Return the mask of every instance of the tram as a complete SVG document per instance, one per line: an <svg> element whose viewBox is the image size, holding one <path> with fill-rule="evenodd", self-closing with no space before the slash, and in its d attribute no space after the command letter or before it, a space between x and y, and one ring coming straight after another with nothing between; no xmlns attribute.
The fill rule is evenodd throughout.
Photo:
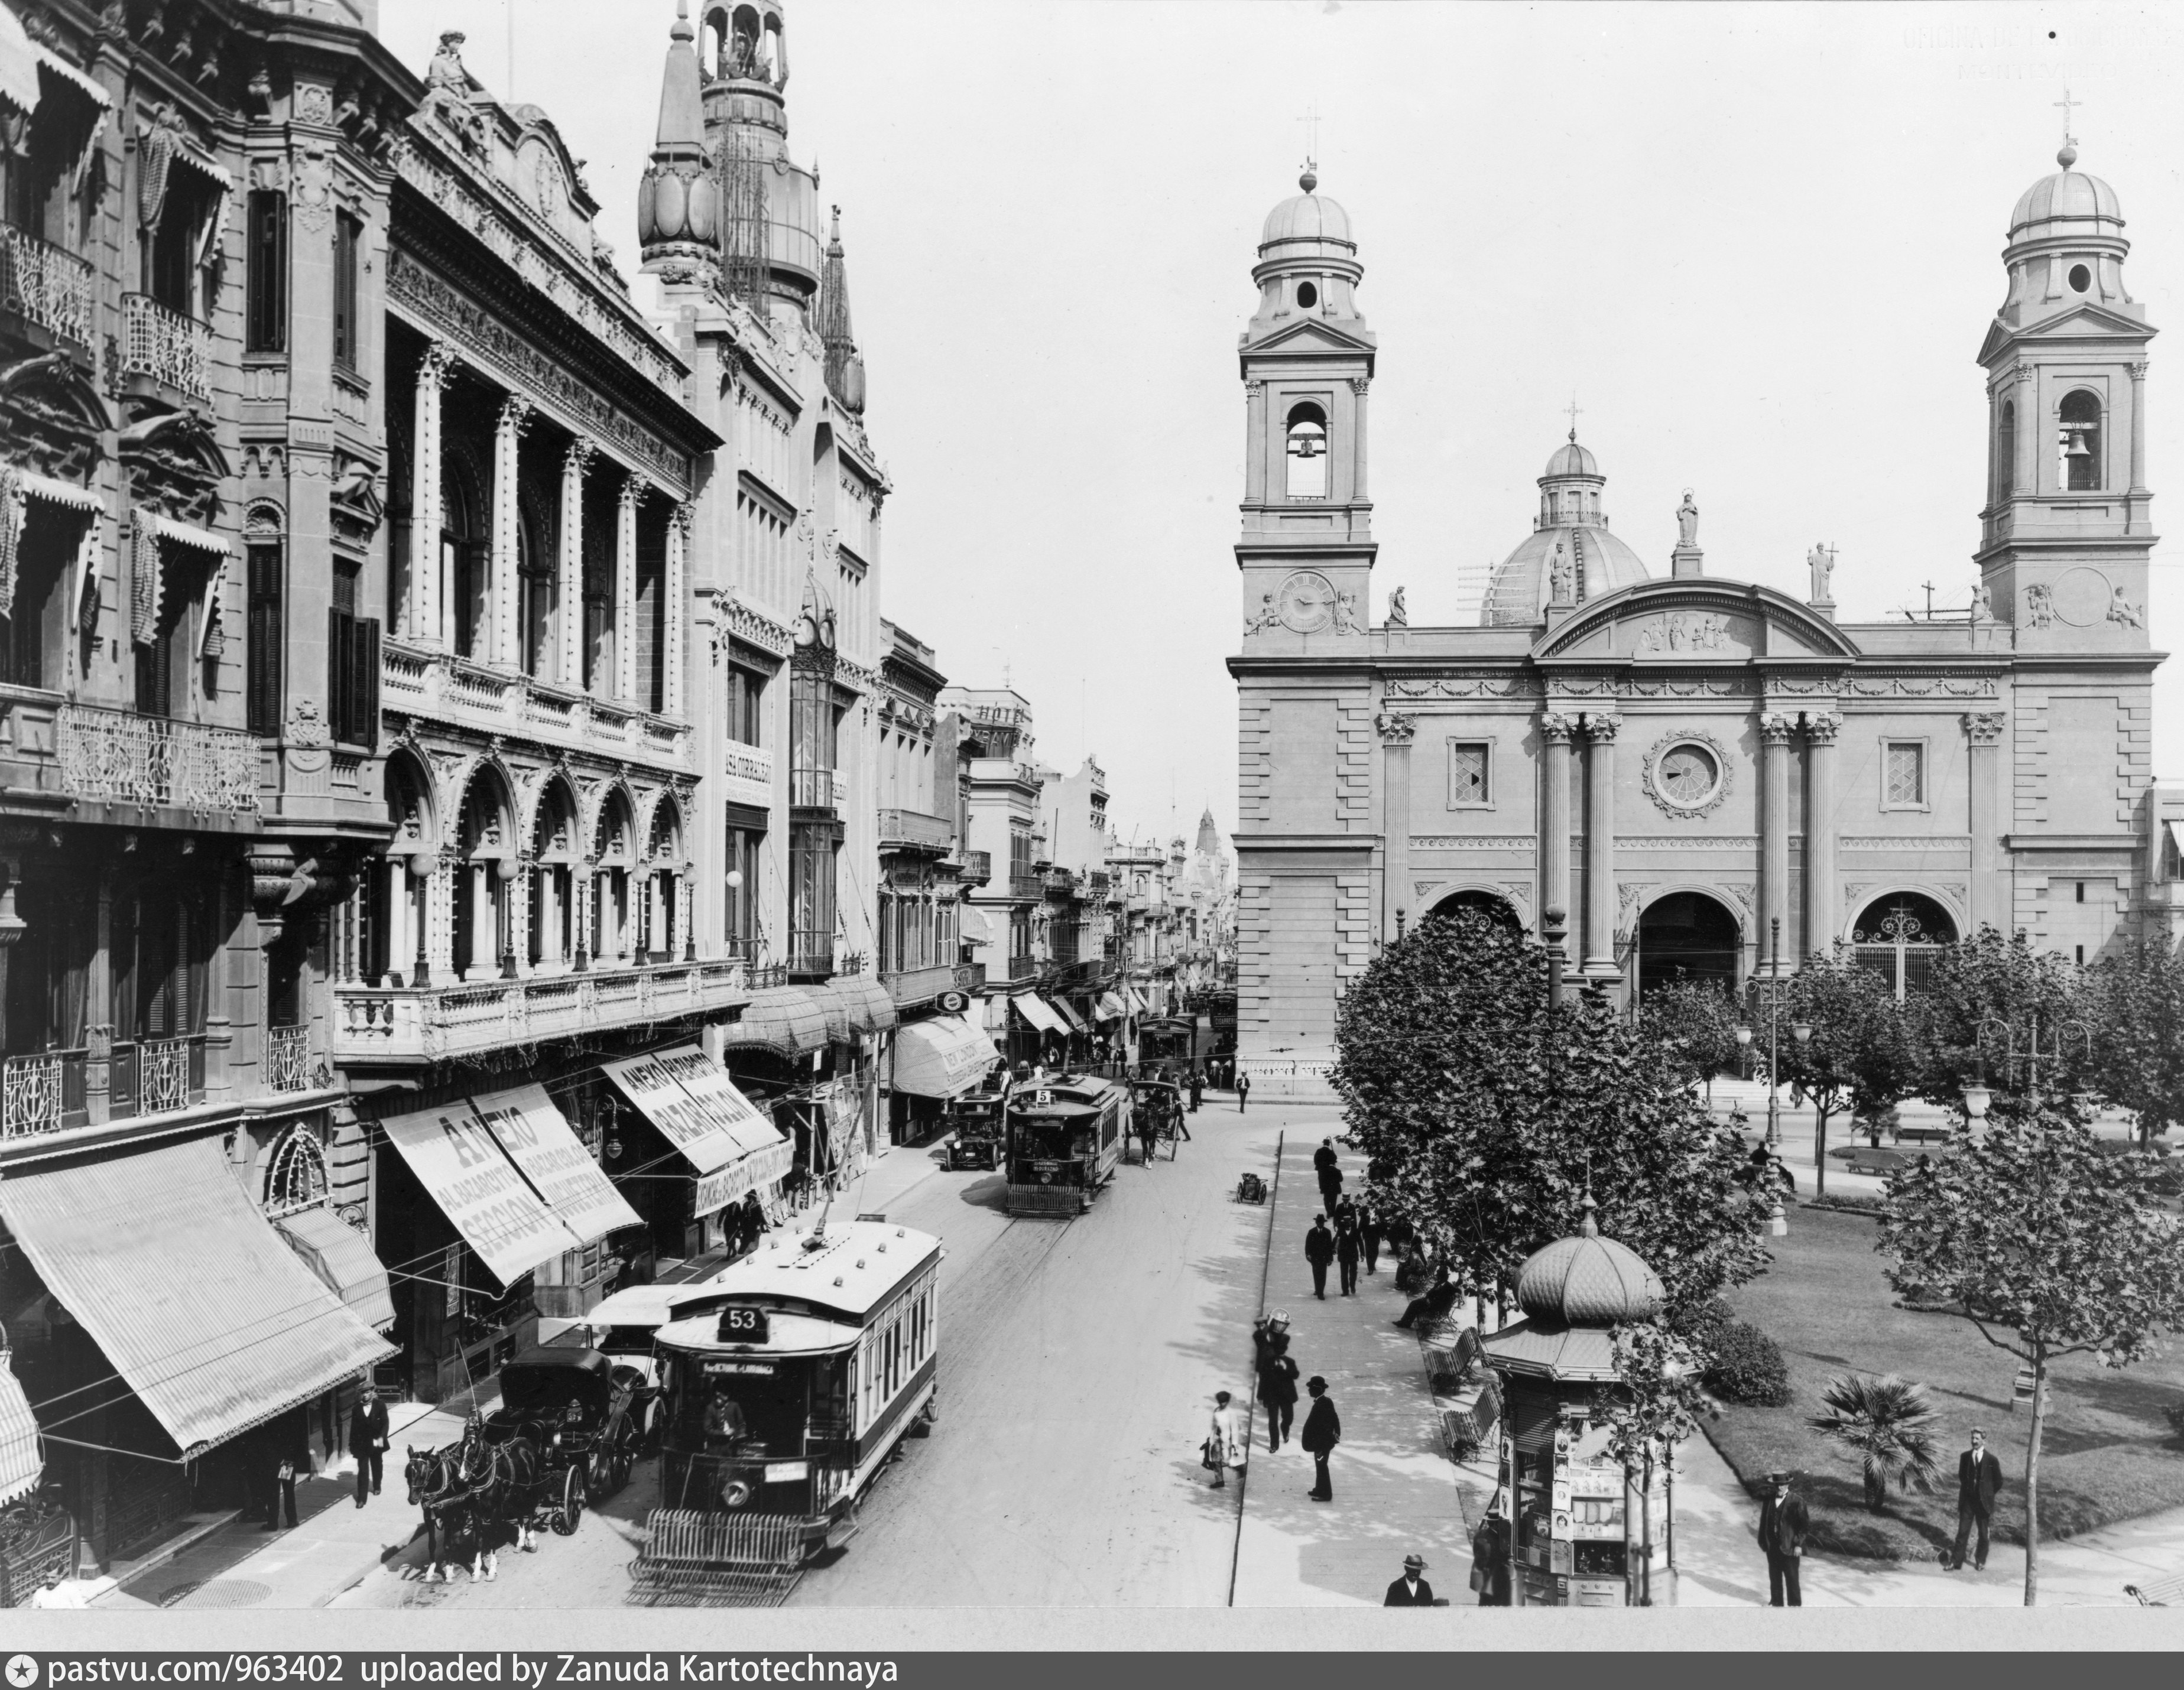
<svg viewBox="0 0 2184 1690"><path fill-rule="evenodd" d="M855 1530L857 1502L905 1436L936 1416L939 1239L867 1215L849 1223L824 1221L771 1233L755 1252L674 1300L655 1336L665 1415L660 1500L648 1520L648 1545L630 1569L639 1586L733 1587L738 1579L790 1579L809 1558L845 1543Z"/></svg>
<svg viewBox="0 0 2184 1690"><path fill-rule="evenodd" d="M1087 1211L1120 1160L1122 1142L1130 1126L1130 1095L1128 1086L1086 1075L1066 1075L1052 1080L1020 1082L1007 1098L1006 1153L1008 1213L1017 1215L1072 1215Z"/></svg>

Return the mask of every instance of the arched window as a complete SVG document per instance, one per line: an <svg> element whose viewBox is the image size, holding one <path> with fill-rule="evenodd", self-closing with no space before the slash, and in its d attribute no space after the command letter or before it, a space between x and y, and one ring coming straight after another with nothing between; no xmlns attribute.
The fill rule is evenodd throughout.
<svg viewBox="0 0 2184 1690"><path fill-rule="evenodd" d="M482 770L471 783L463 807L458 838L460 859L454 893L454 963L466 981L476 981L513 971L513 957L509 948L509 881L515 868L511 813L504 787L490 770Z"/></svg>
<svg viewBox="0 0 2184 1690"><path fill-rule="evenodd" d="M1323 498L1328 496L1329 443L1324 414L1317 405L1307 403L1294 407L1288 417L1286 496L1291 498Z"/></svg>
<svg viewBox="0 0 2184 1690"><path fill-rule="evenodd" d="M442 495L441 576L442 602L457 655L482 659L486 655L489 626L490 551L483 515L483 504L471 466L451 453L443 466Z"/></svg>
<svg viewBox="0 0 2184 1690"><path fill-rule="evenodd" d="M602 809L594 850L594 953L603 960L619 960L626 965L633 950L634 931L631 907L632 876L635 860L634 822L627 797L619 791L611 793Z"/></svg>
<svg viewBox="0 0 2184 1690"><path fill-rule="evenodd" d="M675 960L681 872L683 859L679 814L671 798L662 798L655 809L646 855L644 948L650 960L665 962Z"/></svg>
<svg viewBox="0 0 2184 1690"><path fill-rule="evenodd" d="M2062 465L2061 485L2068 491L2092 491L2103 488L2101 403L2094 393L2079 389L2064 397L2061 405L2059 443Z"/></svg>
<svg viewBox="0 0 2184 1690"><path fill-rule="evenodd" d="M550 681L560 680L556 665L554 570L546 517L529 500L521 501L517 517L518 619L521 667L526 675Z"/></svg>
<svg viewBox="0 0 2184 1690"><path fill-rule="evenodd" d="M2001 406L1997 428L1992 478L1992 503L1998 504L2008 499L2014 489L2014 463L2016 453L2016 422L2014 403L2006 401Z"/></svg>
<svg viewBox="0 0 2184 1690"><path fill-rule="evenodd" d="M571 960L577 938L574 914L577 866L580 857L576 803L567 784L557 779L549 785L540 799L533 844L537 861L531 883L528 959L532 967L552 970Z"/></svg>
<svg viewBox="0 0 2184 1690"><path fill-rule="evenodd" d="M1957 926L1944 907L1932 897L1914 892L1892 892L1871 901L1860 914L1852 933L1858 964L1888 979L1900 1003L1912 987L1923 986L1929 977L1936 953L1957 941Z"/></svg>
<svg viewBox="0 0 2184 1690"><path fill-rule="evenodd" d="M298 1123L276 1144L269 1160L262 1200L263 1211L270 1217L284 1216L324 1203L331 1187L323 1147L314 1131Z"/></svg>

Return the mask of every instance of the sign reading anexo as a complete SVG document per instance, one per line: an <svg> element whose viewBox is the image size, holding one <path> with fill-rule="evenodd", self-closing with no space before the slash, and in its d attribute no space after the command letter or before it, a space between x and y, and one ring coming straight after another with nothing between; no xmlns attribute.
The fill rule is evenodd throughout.
<svg viewBox="0 0 2184 1690"><path fill-rule="evenodd" d="M436 1204L495 1276L505 1286L539 1263L582 1242L540 1198L465 1101L387 1120L382 1126Z"/></svg>

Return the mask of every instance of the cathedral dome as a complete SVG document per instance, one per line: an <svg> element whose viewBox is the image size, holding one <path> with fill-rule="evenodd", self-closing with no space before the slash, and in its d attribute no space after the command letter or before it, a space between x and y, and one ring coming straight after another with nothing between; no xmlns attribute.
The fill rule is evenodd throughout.
<svg viewBox="0 0 2184 1690"><path fill-rule="evenodd" d="M1338 203L1316 194L1317 176L1308 169L1299 180L1302 192L1280 203L1268 214L1262 229L1261 246L1262 257L1284 256L1312 250L1346 258L1354 256L1356 248L1346 210Z"/></svg>
<svg viewBox="0 0 2184 1690"><path fill-rule="evenodd" d="M1535 531L1494 572L1483 605L1482 624L1491 626L1530 626L1544 622L1553 596L1557 553L1568 569L1572 603L1583 603L1650 579L1650 572L1632 548L1609 531L1600 503L1605 480L1592 453L1577 442L1574 430L1568 441L1552 455L1539 481L1542 498Z"/></svg>
<svg viewBox="0 0 2184 1690"><path fill-rule="evenodd" d="M2013 237L2032 225L2063 221L2104 221L2120 225L2123 220L2118 197L2107 182L2070 168L2078 156L2075 145L2066 144L2057 158L2063 170L2035 183L2020 197L2013 213L2010 227Z"/></svg>

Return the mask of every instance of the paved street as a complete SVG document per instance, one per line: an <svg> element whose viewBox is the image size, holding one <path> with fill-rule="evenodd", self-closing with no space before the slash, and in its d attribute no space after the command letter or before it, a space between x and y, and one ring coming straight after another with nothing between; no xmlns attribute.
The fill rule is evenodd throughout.
<svg viewBox="0 0 2184 1690"><path fill-rule="evenodd" d="M931 1438L911 1440L866 1500L861 1533L833 1563L809 1572L792 1600L799 1605L1224 1605L1236 1551L1236 1489L1212 1493L1195 1457L1217 1387L1249 1396L1249 1328L1257 1309L1268 1210L1232 1201L1237 1176L1248 1165L1268 1174L1283 1120L1326 1121L1329 1109L1235 1112L1232 1100L1209 1100L1174 1163L1123 1167L1093 1212L1072 1222L1009 1221L996 1175L940 1170L923 1150L894 1150L850 1204L944 1237L939 1424ZM570 1539L549 1537L535 1556L504 1555L496 1583L427 1587L415 1582L420 1544L338 1598L338 1605L571 1606L619 1602L653 1488L650 1467Z"/></svg>

